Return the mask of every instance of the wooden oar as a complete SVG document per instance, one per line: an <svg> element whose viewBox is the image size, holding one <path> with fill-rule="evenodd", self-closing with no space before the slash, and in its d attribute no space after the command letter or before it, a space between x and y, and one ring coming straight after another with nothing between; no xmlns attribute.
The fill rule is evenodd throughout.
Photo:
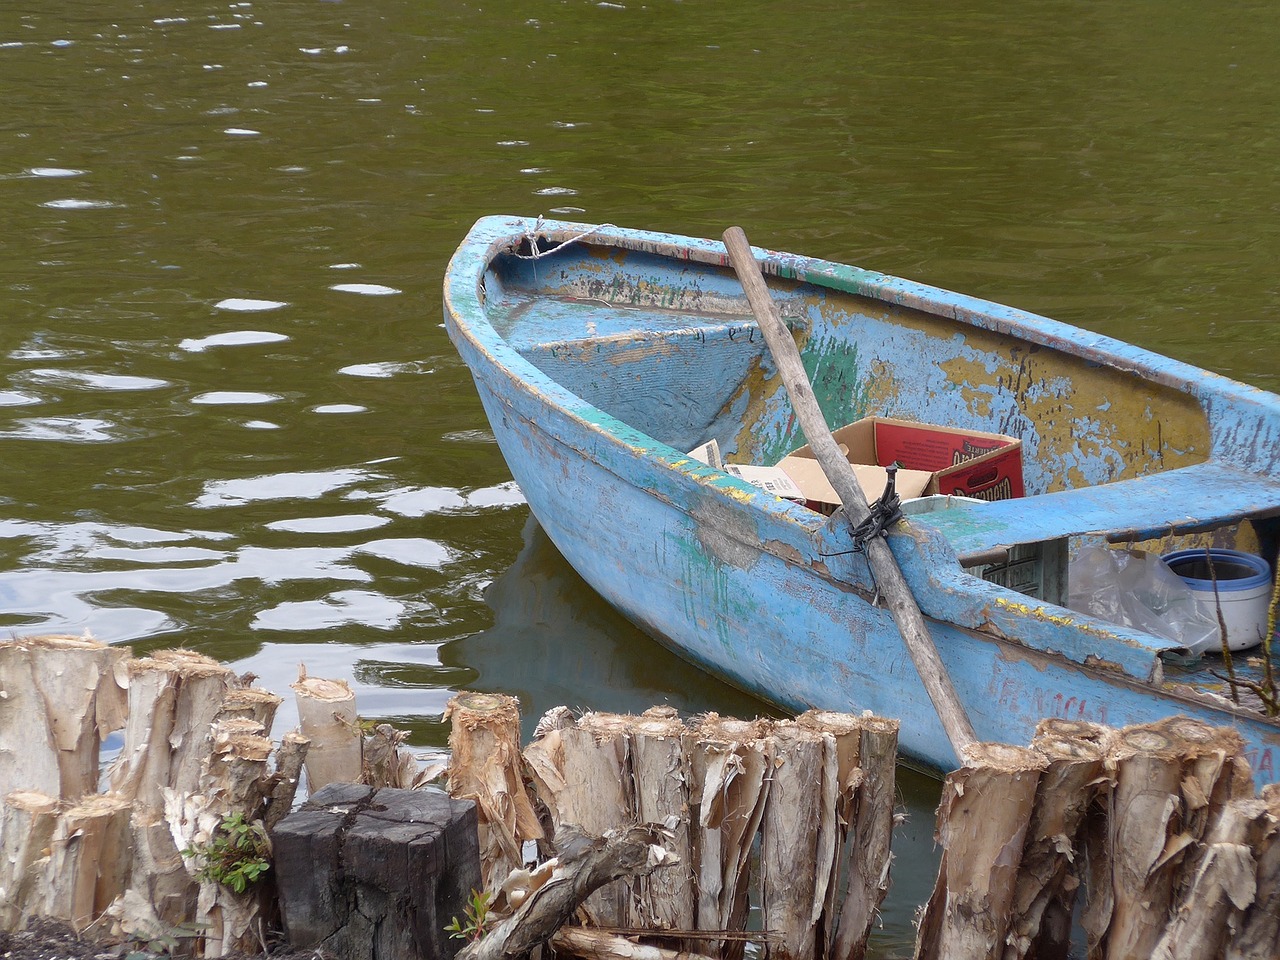
<svg viewBox="0 0 1280 960"><path fill-rule="evenodd" d="M744 232L735 225L722 235L732 264L742 284L811 449L831 485L838 494L850 524L855 528L870 516L870 509L850 463L840 452L816 400L793 338L781 319ZM918 606L884 537L872 536L866 546L866 554L879 589L902 636L957 756L964 761L964 748L978 740L966 712L943 665Z"/></svg>

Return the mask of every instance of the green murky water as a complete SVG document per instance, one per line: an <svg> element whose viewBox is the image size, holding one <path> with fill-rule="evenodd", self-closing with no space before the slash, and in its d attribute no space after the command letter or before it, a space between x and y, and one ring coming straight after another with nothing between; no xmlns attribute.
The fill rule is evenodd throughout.
<svg viewBox="0 0 1280 960"><path fill-rule="evenodd" d="M536 213L713 236L737 221L757 243L856 263L1043 312L1271 389L1280 389L1280 273L1280 8L1267 3L1008 4L635 2L518 2L66 0L54 5L17 1L0 13L0 461L0 626L16 632L84 630L143 649L180 643L237 663L281 691L304 661L312 674L354 677L363 713L404 723L424 750L444 744L439 714L452 691L466 686L517 692L531 716L552 705L634 710L655 702L741 714L762 708L671 658L622 622L582 585L532 524L491 437L469 381L439 325L441 270L471 221L485 213ZM930 880L933 782L903 774L908 814L880 950L899 950Z"/></svg>

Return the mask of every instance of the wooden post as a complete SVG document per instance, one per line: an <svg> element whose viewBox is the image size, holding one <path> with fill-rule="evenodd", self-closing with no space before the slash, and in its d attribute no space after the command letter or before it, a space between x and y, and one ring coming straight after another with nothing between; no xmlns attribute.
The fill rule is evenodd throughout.
<svg viewBox="0 0 1280 960"><path fill-rule="evenodd" d="M49 844L47 861L39 872L25 916L36 916L65 921L79 933L89 926L111 902L124 892L123 881L128 870L121 868L120 858L128 853L125 838L128 829L129 805L126 800L108 795L90 795L60 813ZM100 863L108 868L100 872Z"/></svg>
<svg viewBox="0 0 1280 960"><path fill-rule="evenodd" d="M331 783L359 783L362 772L362 737L359 727L354 693L346 681L308 677L304 667L300 667L299 679L290 686L295 692L302 734L312 742L304 762L310 791L314 793Z"/></svg>
<svg viewBox="0 0 1280 960"><path fill-rule="evenodd" d="M1256 863L1253 852L1268 828L1268 804L1259 798L1232 800L1221 810L1200 854L1195 860L1195 874L1187 878L1180 904L1157 943L1151 960L1195 960L1223 956L1228 939L1240 930L1245 910L1254 902L1257 891Z"/></svg>
<svg viewBox="0 0 1280 960"><path fill-rule="evenodd" d="M851 466L839 450L815 398L795 342L779 316L743 230L733 226L723 233L727 254L741 282L810 447L837 494L853 529L869 516L869 507ZM954 750L960 758L977 737L929 633L923 617L884 537L874 536L864 546L879 589L886 602Z"/></svg>
<svg viewBox="0 0 1280 960"><path fill-rule="evenodd" d="M1266 807L1265 816L1259 824L1253 847L1256 883L1254 901L1247 909L1236 934L1227 945L1225 953L1227 960L1271 960L1280 955L1280 784L1268 784L1258 797Z"/></svg>
<svg viewBox="0 0 1280 960"><path fill-rule="evenodd" d="M1114 959L1149 955L1171 910L1174 867L1171 857L1180 857L1187 844L1180 840L1177 791L1182 777L1181 757L1171 739L1148 724L1114 731L1106 744L1108 767L1114 772L1107 819L1094 821L1089 839L1087 898L1082 917L1090 957Z"/></svg>
<svg viewBox="0 0 1280 960"><path fill-rule="evenodd" d="M222 711L227 691L237 688L238 678L228 667L214 659L190 650L172 649L155 652L152 658L177 667L178 683L172 727L166 734L171 748L168 773L165 783L177 793L198 792L208 756L212 750L213 723Z"/></svg>
<svg viewBox="0 0 1280 960"><path fill-rule="evenodd" d="M224 697L220 717L225 719L238 718L246 718L260 723L266 733L270 734L278 708L283 704L283 698L272 692L258 687L242 687L228 690Z"/></svg>
<svg viewBox="0 0 1280 960"><path fill-rule="evenodd" d="M752 844L759 827L767 794L771 761L765 739L769 724L764 721L747 722L706 714L690 725L685 748L691 764L690 795L696 820L694 843L695 874L698 880L697 930L743 930L748 908L747 876ZM727 950L722 943L716 947L732 956L742 951L742 943L729 943Z"/></svg>
<svg viewBox="0 0 1280 960"><path fill-rule="evenodd" d="M0 641L0 691L5 706L0 712L0 798L19 790L40 792L73 802L97 790L100 741L124 724L126 698L118 672L128 655L128 650L107 645L88 637L40 636Z"/></svg>
<svg viewBox="0 0 1280 960"><path fill-rule="evenodd" d="M1070 949L1071 921L1079 883L1075 872L1077 863L1083 859L1082 836L1086 817L1097 797L1103 769L1103 728L1084 729L1080 725L1050 720L1042 721L1030 746L1048 758L1048 765L1041 778L1027 835L1003 959L1017 960L1030 955L1040 960L1066 960Z"/></svg>
<svg viewBox="0 0 1280 960"><path fill-rule="evenodd" d="M110 784L112 791L145 809L158 810L163 808L162 790L169 785L169 764L173 747L170 740L175 718L177 691L182 676L176 664L152 658L128 660L128 719L125 726L123 747L110 767Z"/></svg>
<svg viewBox="0 0 1280 960"><path fill-rule="evenodd" d="M0 822L0 931L11 931L20 928L34 909L33 892L40 877L39 863L46 863L58 819L60 804L56 797L32 791L19 791L4 797L3 818Z"/></svg>
<svg viewBox="0 0 1280 960"><path fill-rule="evenodd" d="M448 960L459 949L460 941L448 939L445 928L451 917L462 917L471 891L481 887L475 806L471 801L453 799L433 788L418 790L378 789L356 784L334 784L313 795L300 809L284 819L273 834L277 880L284 923L292 946L350 960Z"/></svg>
<svg viewBox="0 0 1280 960"><path fill-rule="evenodd" d="M632 721L630 729L631 782L630 791L634 799L636 817L640 824L662 826L664 838L663 844L679 861L666 869L650 873L639 881L639 924L663 929L693 930L696 919L689 789L683 739L686 728L672 708L652 708ZM683 949L694 949L689 940Z"/></svg>
<svg viewBox="0 0 1280 960"><path fill-rule="evenodd" d="M520 720L517 699L507 696L468 692L458 694L449 701L444 714L451 724L449 743L452 753L448 771L448 787L451 797L475 800L480 827L480 857L485 891L495 892L510 871L523 865L522 845L525 840L542 838L542 830L524 787L520 746Z"/></svg>
<svg viewBox="0 0 1280 960"><path fill-rule="evenodd" d="M386 723L378 723L364 736L362 744L362 770L361 781L371 786L409 789L413 787L418 770L417 761L412 752L400 746L408 734Z"/></svg>
<svg viewBox="0 0 1280 960"><path fill-rule="evenodd" d="M830 746L834 763L832 783L823 787L834 791L833 816L822 824L825 835L819 841L820 850L829 843L834 850L828 875L819 878L819 887L823 890L821 943L823 956L830 957L833 949L840 883L845 867L845 854L849 835L856 825L858 791L864 777L859 765L862 727L859 719L853 715L819 710L810 710L799 716L796 721L801 727L819 732L831 738Z"/></svg>
<svg viewBox="0 0 1280 960"><path fill-rule="evenodd" d="M984 960L1000 956L1009 926L1023 848L1041 774L1048 763L1038 751L1013 746L983 743L974 745L967 750L966 766L948 775L939 808L937 838L943 849L937 883L920 921L916 960Z"/></svg>
<svg viewBox="0 0 1280 960"><path fill-rule="evenodd" d="M764 930L777 935L767 948L767 955L775 960L813 960L817 952L820 922L835 858L836 774L838 763L831 737L811 727L778 722L768 734L771 782L761 821L761 910Z"/></svg>
<svg viewBox="0 0 1280 960"><path fill-rule="evenodd" d="M309 747L311 742L298 731L290 731L282 737L275 755L275 768L264 788L267 805L263 817L264 827L269 834L282 819L291 811Z"/></svg>
<svg viewBox="0 0 1280 960"><path fill-rule="evenodd" d="M862 960L880 907L890 887L891 841L896 795L896 766L899 723L895 720L864 715L859 721L858 770L850 772L844 783L856 792L856 820L850 820L852 835L848 843L845 896L840 908L834 939L829 955L835 960Z"/></svg>

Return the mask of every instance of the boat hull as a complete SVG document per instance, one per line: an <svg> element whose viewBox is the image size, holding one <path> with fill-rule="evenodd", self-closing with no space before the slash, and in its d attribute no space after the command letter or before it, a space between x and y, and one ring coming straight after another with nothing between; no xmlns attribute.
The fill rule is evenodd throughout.
<svg viewBox="0 0 1280 960"><path fill-rule="evenodd" d="M959 764L895 625L878 598L863 556L814 536L813 527L796 522L796 509L743 492L741 484L708 480L707 469L607 415L534 370L487 325L478 299L469 306L449 285L461 274L453 268L446 284L446 325L472 375L497 441L537 520L568 561L594 589L635 623L683 657L784 710L825 709L873 713L899 719L902 754L936 772ZM1113 643L1108 649L1134 652L1134 663L1151 663L1154 676L1134 676L1134 669L1060 652L1081 627L1061 631L1064 647L1040 641L1062 626L1053 610L1010 601L973 578L945 572L932 555L945 553L926 531L893 535L889 541L927 615L935 644L980 739L1027 744L1041 718L1056 717L1118 726L1153 721L1176 713L1239 729L1258 784L1275 781L1280 735L1276 724L1208 699L1188 696L1160 681L1158 648ZM1009 624L1024 625L1033 643L1010 640Z"/></svg>

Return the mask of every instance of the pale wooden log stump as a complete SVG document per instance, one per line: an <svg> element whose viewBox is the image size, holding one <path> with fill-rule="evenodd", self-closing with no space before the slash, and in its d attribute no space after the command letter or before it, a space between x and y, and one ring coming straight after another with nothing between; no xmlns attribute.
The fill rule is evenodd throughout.
<svg viewBox="0 0 1280 960"><path fill-rule="evenodd" d="M1164 933L1169 918L1176 913L1184 887L1196 873L1201 843L1231 799L1251 795L1252 789L1240 751L1240 737L1234 732L1180 716L1115 731L1108 743L1107 764L1115 771L1110 823L1103 825L1106 833L1089 839L1089 900L1081 917L1091 953L1110 959L1150 956Z"/></svg>
<svg viewBox="0 0 1280 960"><path fill-rule="evenodd" d="M834 778L828 788L834 790L832 817L823 823L824 831L830 832L830 840L824 837L819 844L824 846L829 842L834 848L829 874L819 880L824 893L822 903L822 929L819 933L823 956L832 956L839 908L838 898L841 880L845 870L845 854L849 835L855 826L858 789L864 779L859 767L861 727L857 716L814 709L800 715L796 721L801 727L823 733L831 738Z"/></svg>
<svg viewBox="0 0 1280 960"><path fill-rule="evenodd" d="M587 713L574 726L562 730L564 788L559 797L557 833L567 824L588 835L597 837L624 830L636 824L629 757L629 729L631 718L617 714ZM589 897L585 906L596 926L639 926L643 921L632 908L633 889L629 878L604 887Z"/></svg>
<svg viewBox="0 0 1280 960"><path fill-rule="evenodd" d="M862 960L881 905L890 887L891 844L896 798L896 770L899 721L871 716L859 717L858 767L843 777L844 789L856 791L856 820L850 820L851 836L847 844L846 889L828 956L836 960Z"/></svg>
<svg viewBox="0 0 1280 960"><path fill-rule="evenodd" d="M239 680L232 670L217 660L190 650L172 649L159 651L152 655L153 659L177 667L178 685L172 726L166 735L171 747L168 775L162 782L173 790L182 793L197 792L212 748L214 722L222 712L224 699L229 691L238 688Z"/></svg>
<svg viewBox="0 0 1280 960"><path fill-rule="evenodd" d="M631 746L631 793L634 799L636 818L642 824L657 824L663 829L663 845L680 860L666 869L652 872L638 881L641 925L665 929L694 929L696 896L694 882L689 790L683 740L686 728L672 708L652 708L632 721L630 730ZM692 942L686 942L685 950L693 949Z"/></svg>
<svg viewBox="0 0 1280 960"><path fill-rule="evenodd" d="M43 793L23 791L9 794L4 800L3 819L0 823L0 931L14 931L21 927L32 900L32 893L41 875L39 863L46 863L54 832L57 827L60 802L57 798Z"/></svg>
<svg viewBox="0 0 1280 960"><path fill-rule="evenodd" d="M275 869L284 924L291 945L353 960L444 960L455 955L462 942L447 938L444 928L452 916L462 917L470 892L481 887L475 805L432 789L417 790L379 789L353 784L333 784L317 793L279 824L273 834Z"/></svg>
<svg viewBox="0 0 1280 960"><path fill-rule="evenodd" d="M766 721L739 721L708 714L691 723L685 741L690 763L690 796L694 821L694 869L698 882L697 930L743 930L749 907L747 881L752 846L763 815L771 763L766 738L770 724ZM719 943L716 950L739 956L744 946L740 943Z"/></svg>
<svg viewBox="0 0 1280 960"><path fill-rule="evenodd" d="M270 833L281 820L290 813L311 741L298 731L291 731L282 736L275 755L275 769L264 784L264 793L267 803L263 818L265 829Z"/></svg>
<svg viewBox="0 0 1280 960"><path fill-rule="evenodd" d="M1222 957L1227 943L1241 930L1245 910L1253 904L1257 893L1257 865L1253 854L1268 829L1268 804L1259 798L1233 799L1215 816L1215 823L1195 861L1195 874L1188 877L1177 909L1151 955L1152 960L1200 960L1207 957Z"/></svg>
<svg viewBox="0 0 1280 960"><path fill-rule="evenodd" d="M24 918L39 917L64 921L81 933L123 892L128 870L128 850L129 802L110 795L91 795L82 798L80 802L60 812L48 847L49 855L31 866L38 874L33 885L29 902L23 906Z"/></svg>
<svg viewBox="0 0 1280 960"><path fill-rule="evenodd" d="M449 742L451 754L447 775L448 792L453 798L475 800L477 810L484 889L493 893L512 870L523 866L522 847L524 841L542 839L543 832L524 784L518 701L509 696L469 692L458 694L449 701L443 716L451 723Z"/></svg>
<svg viewBox="0 0 1280 960"><path fill-rule="evenodd" d="M0 798L17 791L35 791L72 802L98 790L100 742L124 724L127 705L123 667L129 656L127 649L112 647L86 636L39 636L0 641Z"/></svg>
<svg viewBox="0 0 1280 960"><path fill-rule="evenodd" d="M125 726L123 747L109 769L109 781L112 792L135 802L142 808L155 811L163 808L161 789L169 785L169 766L172 749L169 736L173 729L181 673L178 665L149 657L128 661L128 719Z"/></svg>
<svg viewBox="0 0 1280 960"><path fill-rule="evenodd" d="M965 767L948 775L939 808L937 838L943 849L937 882L921 918L915 955L917 959L982 960L999 956L1008 930L1023 847L1033 808L1038 782L1047 762L1043 755L1031 749L981 742L965 749Z"/></svg>
<svg viewBox="0 0 1280 960"><path fill-rule="evenodd" d="M1258 799L1267 806L1265 816L1258 825L1258 833L1253 842L1252 851L1255 862L1255 893L1253 902L1246 910L1238 932L1229 941L1225 954L1227 960L1272 960L1280 955L1280 784L1268 784L1261 792Z"/></svg>
<svg viewBox="0 0 1280 960"><path fill-rule="evenodd" d="M1042 775L1023 853L1019 879L1003 959L1018 960L1029 955L1041 960L1066 960L1070 949L1071 920L1079 886L1076 866L1083 858L1083 832L1087 816L1098 798L1103 772L1103 746L1105 728L1048 720L1039 725L1031 747L1048 757L1048 766Z"/></svg>
<svg viewBox="0 0 1280 960"><path fill-rule="evenodd" d="M228 690L224 698L220 718L224 719L241 718L253 720L261 724L265 732L269 734L272 728L277 711L283 702L283 698L272 692L254 686Z"/></svg>
<svg viewBox="0 0 1280 960"><path fill-rule="evenodd" d="M837 760L833 738L819 730L791 723L775 723L767 737L771 781L761 821L760 876L763 930L775 936L767 948L767 956L776 960L813 960L818 948L819 927L836 852L835 839Z"/></svg>
<svg viewBox="0 0 1280 960"><path fill-rule="evenodd" d="M362 775L362 737L359 726L354 693L345 681L306 676L305 668L300 668L299 679L290 686L294 692L299 713L301 733L311 741L304 763L310 792L314 793L332 783L359 783Z"/></svg>

